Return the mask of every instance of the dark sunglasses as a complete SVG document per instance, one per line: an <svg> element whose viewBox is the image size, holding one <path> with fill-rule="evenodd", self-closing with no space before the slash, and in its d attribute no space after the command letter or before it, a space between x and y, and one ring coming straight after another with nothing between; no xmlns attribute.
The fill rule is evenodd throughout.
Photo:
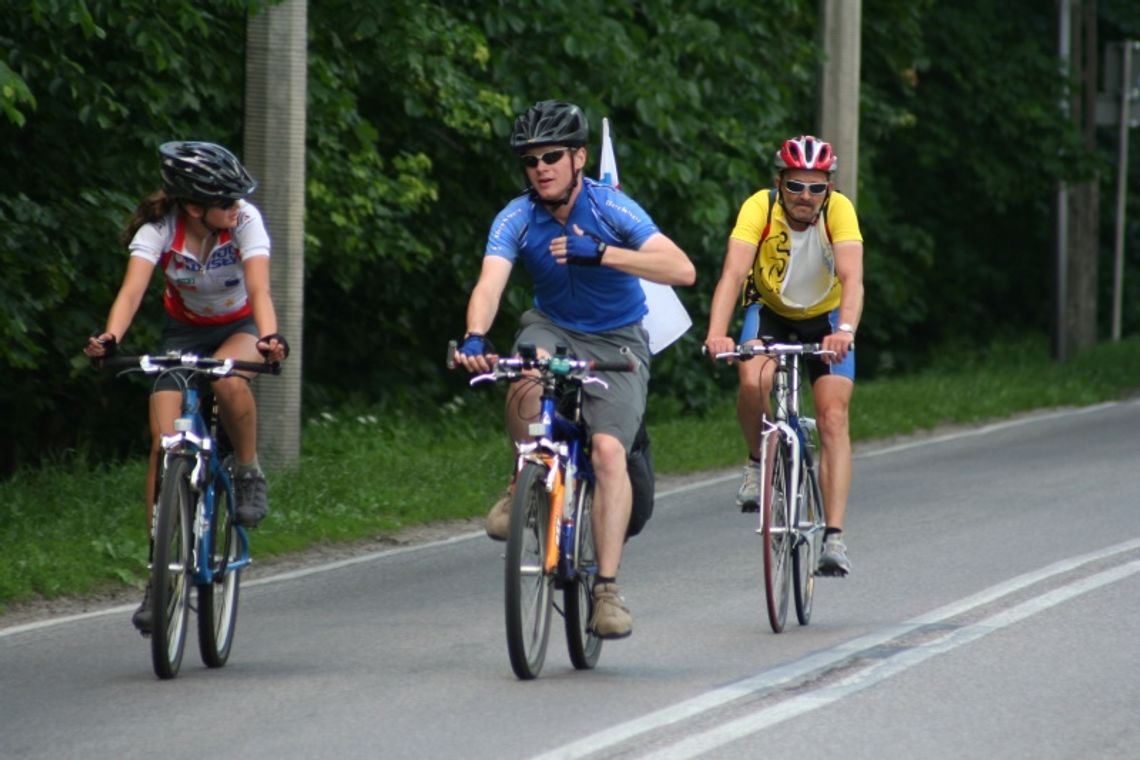
<svg viewBox="0 0 1140 760"><path fill-rule="evenodd" d="M224 211L228 211L234 207L238 203L238 199L228 199L230 200L219 201L211 205L211 207L220 209Z"/></svg>
<svg viewBox="0 0 1140 760"><path fill-rule="evenodd" d="M821 195L828 189L829 184L825 182L821 183L806 183L801 181L788 179L784 183L784 188L789 192L796 195L800 194L806 189L813 195Z"/></svg>
<svg viewBox="0 0 1140 760"><path fill-rule="evenodd" d="M557 163L571 148L562 148L557 150L553 150L540 155L525 155L521 156L521 160L524 166L528 168L534 168L538 166L540 158L544 164L551 165Z"/></svg>

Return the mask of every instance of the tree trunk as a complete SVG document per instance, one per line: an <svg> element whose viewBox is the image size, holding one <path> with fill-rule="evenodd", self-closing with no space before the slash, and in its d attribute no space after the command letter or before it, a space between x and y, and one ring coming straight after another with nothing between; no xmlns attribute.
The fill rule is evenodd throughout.
<svg viewBox="0 0 1140 760"><path fill-rule="evenodd" d="M278 317L279 331L291 344L291 354L280 376L264 376L254 382L258 403L258 447L261 460L270 469L296 465L300 455L304 247L305 155L307 48L307 0L286 0L248 19L247 32L244 159L251 173L260 183L254 202L263 212L272 243L271 288Z"/></svg>

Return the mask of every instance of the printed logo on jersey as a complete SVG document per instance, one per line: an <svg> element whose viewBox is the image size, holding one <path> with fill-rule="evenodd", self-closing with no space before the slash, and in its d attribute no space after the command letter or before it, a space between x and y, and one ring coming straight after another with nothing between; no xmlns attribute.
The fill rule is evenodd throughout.
<svg viewBox="0 0 1140 760"><path fill-rule="evenodd" d="M614 210L620 214L624 215L633 221L634 224L640 224L643 220L627 206L623 204L615 203L612 198L606 198L605 202L605 206Z"/></svg>
<svg viewBox="0 0 1140 760"><path fill-rule="evenodd" d="M769 274L768 278L770 282L778 283L782 281L786 273L790 259L791 247L789 235L786 231L781 231L778 235L770 238L774 244L773 248L776 253L771 259L768 270Z"/></svg>
<svg viewBox="0 0 1140 760"><path fill-rule="evenodd" d="M174 257L174 266L175 270L185 269L189 272L194 273L200 272L202 268L198 261L191 257L183 254L179 254Z"/></svg>
<svg viewBox="0 0 1140 760"><path fill-rule="evenodd" d="M507 236L511 223L515 218L524 213L524 209L520 207L500 218L499 224L492 231L489 237L487 248L488 252L505 253L513 253L515 247L510 245Z"/></svg>
<svg viewBox="0 0 1140 760"><path fill-rule="evenodd" d="M213 250L209 258L206 267L208 269L215 269L236 264L240 262L240 258L236 246L230 243Z"/></svg>

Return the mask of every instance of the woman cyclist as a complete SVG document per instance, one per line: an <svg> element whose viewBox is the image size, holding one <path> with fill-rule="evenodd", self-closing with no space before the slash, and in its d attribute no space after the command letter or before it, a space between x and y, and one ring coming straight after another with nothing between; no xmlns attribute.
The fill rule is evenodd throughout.
<svg viewBox="0 0 1140 760"><path fill-rule="evenodd" d="M167 142L159 148L163 188L141 201L124 231L123 240L130 252L126 273L103 330L92 336L83 350L88 357L99 358L113 354L135 317L156 266L162 270L165 281L161 352L176 351L246 361L283 361L290 351L285 338L278 334L275 310L270 294L269 260L270 242L259 210L245 199L258 186L235 156L223 146L205 142ZM237 520L247 527L255 526L267 513L266 481L258 462L256 443L256 407L248 377L236 375L214 381L213 390L219 402L222 422L232 443ZM157 466L162 434L172 434L181 406L181 395L173 378L162 378L149 402L152 443L146 481L145 500L148 531L152 522ZM149 584L142 603L131 620L145 636L152 627L151 591Z"/></svg>

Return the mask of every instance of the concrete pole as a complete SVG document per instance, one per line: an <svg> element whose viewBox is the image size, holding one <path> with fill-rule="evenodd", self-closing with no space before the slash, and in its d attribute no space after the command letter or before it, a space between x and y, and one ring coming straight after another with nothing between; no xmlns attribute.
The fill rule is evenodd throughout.
<svg viewBox="0 0 1140 760"><path fill-rule="evenodd" d="M833 144L838 159L836 188L856 204L857 198L861 63L861 14L862 0L820 0L821 38L826 58L822 66L816 135Z"/></svg>
<svg viewBox="0 0 1140 760"><path fill-rule="evenodd" d="M307 0L285 0L248 19L247 32L244 163L261 185L251 200L262 210L271 240L271 288L278 318L278 331L288 339L292 350L280 376L262 376L254 383L258 404L258 450L263 466L270 469L294 466L300 458L304 245L306 96L307 82Z"/></svg>
<svg viewBox="0 0 1140 760"><path fill-rule="evenodd" d="M1132 70L1135 49L1140 46L1134 40L1126 40L1123 46L1120 109L1120 120L1118 142L1116 217L1114 236L1114 269L1112 311L1112 341L1121 340L1122 324L1123 275L1124 265L1124 237L1126 213L1127 173L1129 158L1130 103L1133 95Z"/></svg>
<svg viewBox="0 0 1140 760"><path fill-rule="evenodd" d="M1068 360L1068 348L1066 336L1066 307L1068 296L1068 185L1063 181L1058 182L1056 194L1054 275L1054 326L1053 355L1055 360L1062 362ZM1070 0L1058 0L1058 50L1063 77L1071 78L1071 11ZM1069 99L1066 94L1060 102L1061 115L1066 122L1070 119Z"/></svg>

